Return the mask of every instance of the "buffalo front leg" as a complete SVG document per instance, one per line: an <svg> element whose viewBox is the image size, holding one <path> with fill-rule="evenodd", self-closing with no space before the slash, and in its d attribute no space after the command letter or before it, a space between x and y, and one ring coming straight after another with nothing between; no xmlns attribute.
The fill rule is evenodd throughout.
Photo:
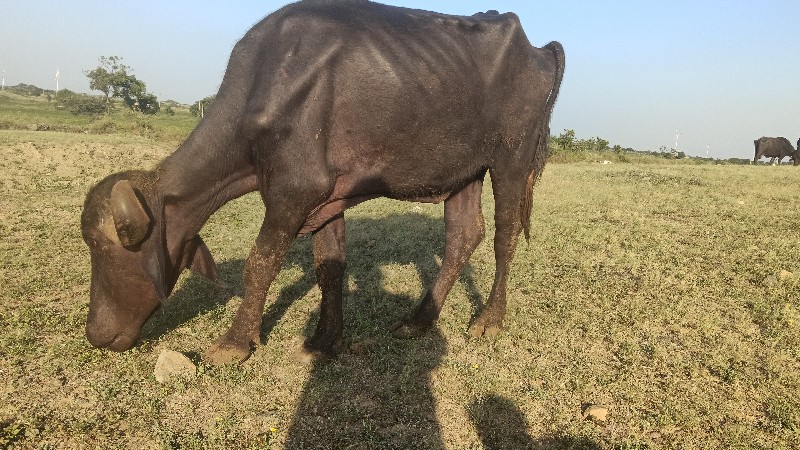
<svg viewBox="0 0 800 450"><path fill-rule="evenodd" d="M343 213L337 216L314 234L312 240L315 273L322 295L319 320L315 332L304 344L305 359L319 359L324 360L333 357L341 339L343 323L342 301L344 276L346 268L345 233L345 223Z"/></svg>
<svg viewBox="0 0 800 450"><path fill-rule="evenodd" d="M428 330L438 318L446 298L459 274L484 236L484 224L481 208L481 195L483 180L478 179L448 197L444 206L445 232L445 250L441 268L432 286L413 311L409 318L399 323L394 330L394 335L401 338L416 337Z"/></svg>
<svg viewBox="0 0 800 450"><path fill-rule="evenodd" d="M262 226L253 248L246 262L244 274L245 296L228 331L219 338L204 354L204 359L216 365L242 362L250 356L251 346L259 341L261 322L268 289L280 270L280 266L293 239L296 235L300 225L292 222L289 217L274 213L267 216Z"/></svg>

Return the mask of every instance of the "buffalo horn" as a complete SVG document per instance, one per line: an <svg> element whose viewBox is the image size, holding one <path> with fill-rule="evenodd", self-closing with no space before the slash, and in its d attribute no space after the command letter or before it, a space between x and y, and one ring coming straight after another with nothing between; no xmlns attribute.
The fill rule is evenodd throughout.
<svg viewBox="0 0 800 450"><path fill-rule="evenodd" d="M120 241L124 247L136 246L142 242L146 236L149 229L150 222L150 218L141 203L128 180L120 180L113 185L111 193L111 207L116 231Z"/></svg>

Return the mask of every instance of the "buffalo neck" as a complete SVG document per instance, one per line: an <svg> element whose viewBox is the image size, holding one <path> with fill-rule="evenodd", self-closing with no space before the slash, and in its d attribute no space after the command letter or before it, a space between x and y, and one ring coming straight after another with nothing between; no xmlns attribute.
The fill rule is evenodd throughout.
<svg viewBox="0 0 800 450"><path fill-rule="evenodd" d="M213 213L226 203L247 193L257 189L255 171L249 157L249 145L245 139L235 139L237 125L236 121L215 120L213 115L204 119L179 148L156 168L159 195L163 196L167 233L167 244L171 255L177 256L176 251L188 240L194 237Z"/></svg>

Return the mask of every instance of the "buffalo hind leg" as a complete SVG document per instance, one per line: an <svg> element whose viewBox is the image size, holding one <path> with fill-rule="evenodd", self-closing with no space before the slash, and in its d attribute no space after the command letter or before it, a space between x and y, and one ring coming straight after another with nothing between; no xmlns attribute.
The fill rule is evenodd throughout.
<svg viewBox="0 0 800 450"><path fill-rule="evenodd" d="M486 336L495 336L502 330L506 307L506 294L508 274L521 230L520 207L525 186L524 182L514 182L515 178L511 177L507 178L502 176L492 177L495 203L495 226L494 247L496 264L495 271L495 276L491 292L482 312L469 328L469 334L475 337Z"/></svg>
<svg viewBox="0 0 800 450"><path fill-rule="evenodd" d="M326 360L334 356L337 348L340 344L342 334L343 320L342 304L344 273L346 269L345 228L344 213L337 216L314 234L312 240L315 273L322 295L319 320L314 335L305 341L300 357L301 361L306 362L313 360Z"/></svg>
<svg viewBox="0 0 800 450"><path fill-rule="evenodd" d="M401 338L417 337L429 329L438 318L445 300L460 272L484 236L484 224L481 208L481 194L483 181L481 177L448 197L444 204L445 236L445 250L441 268L433 284L409 317L395 326L394 335Z"/></svg>

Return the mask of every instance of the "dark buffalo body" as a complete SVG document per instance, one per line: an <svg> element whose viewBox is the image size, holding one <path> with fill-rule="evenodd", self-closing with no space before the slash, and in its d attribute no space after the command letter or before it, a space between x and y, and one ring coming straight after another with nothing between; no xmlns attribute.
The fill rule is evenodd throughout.
<svg viewBox="0 0 800 450"><path fill-rule="evenodd" d="M214 106L187 140L152 171L133 171L109 176L88 193L81 226L92 256L92 281L87 336L93 345L122 351L134 345L144 322L169 295L182 269L190 268L213 279L217 277L213 259L197 233L210 215L225 203L250 191L259 191L266 207L263 225L245 267L246 295L229 331L206 354L213 361L240 360L249 354L251 342L257 341L267 291L293 238L312 232L315 269L322 292L321 318L315 335L305 343L309 352L329 354L341 334L341 301L344 270L344 210L360 202L381 196L412 201L445 202L446 246L441 271L429 291L396 332L413 336L433 324L456 277L485 233L479 197L486 172L491 174L496 206L496 277L488 303L470 329L474 334L493 333L502 327L508 266L521 231L528 235L532 188L546 162L550 117L564 71L564 52L556 41L540 49L530 45L516 15L491 13L462 17L356 1L304 1L286 6L253 27L235 46Z"/></svg>
<svg viewBox="0 0 800 450"><path fill-rule="evenodd" d="M800 158L797 158L796 151L792 146L789 140L783 137L762 137L754 141L755 150L755 154L753 162L755 164L762 156L770 157L770 165L777 159L778 165L784 157L790 157L796 165L800 164ZM800 140L798 140L798 146L800 146Z"/></svg>

